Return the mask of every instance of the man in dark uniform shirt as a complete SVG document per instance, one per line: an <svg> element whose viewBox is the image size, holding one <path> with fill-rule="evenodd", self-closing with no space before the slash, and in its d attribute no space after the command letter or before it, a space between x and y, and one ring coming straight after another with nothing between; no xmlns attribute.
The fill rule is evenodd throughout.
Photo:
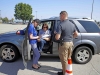
<svg viewBox="0 0 100 75"><path fill-rule="evenodd" d="M59 55L62 66L63 72L58 72L58 75L65 75L66 68L67 64L67 60L71 58L72 53L73 41L73 36L74 38L78 36L78 32L77 32L75 27L74 24L71 23L68 19L68 13L65 11L61 11L60 15L60 19L61 21L57 28L56 33L56 37L55 35L56 40L60 40L59 51Z"/></svg>

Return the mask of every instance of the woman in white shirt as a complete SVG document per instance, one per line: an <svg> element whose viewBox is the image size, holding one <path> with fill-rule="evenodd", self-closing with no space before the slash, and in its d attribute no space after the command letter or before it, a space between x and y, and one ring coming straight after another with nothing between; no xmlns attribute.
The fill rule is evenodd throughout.
<svg viewBox="0 0 100 75"><path fill-rule="evenodd" d="M41 30L39 32L39 36L42 38L38 39L38 47L40 52L41 52L44 46L44 44L46 44L49 40L50 42L51 34L51 33L49 29L48 30L48 25L45 23L44 23Z"/></svg>

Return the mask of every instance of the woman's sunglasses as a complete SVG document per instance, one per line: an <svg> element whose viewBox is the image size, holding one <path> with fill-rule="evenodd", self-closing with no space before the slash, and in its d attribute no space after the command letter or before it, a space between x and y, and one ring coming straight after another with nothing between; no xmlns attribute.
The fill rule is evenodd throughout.
<svg viewBox="0 0 100 75"><path fill-rule="evenodd" d="M42 28L46 28L48 27L44 27Z"/></svg>

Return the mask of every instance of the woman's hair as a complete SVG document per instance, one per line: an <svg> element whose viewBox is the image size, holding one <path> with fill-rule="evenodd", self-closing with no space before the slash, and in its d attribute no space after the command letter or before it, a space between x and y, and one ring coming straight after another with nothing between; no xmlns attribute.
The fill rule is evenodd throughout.
<svg viewBox="0 0 100 75"><path fill-rule="evenodd" d="M47 23L43 23L42 28L42 30L44 26L46 26L48 30L48 26Z"/></svg>

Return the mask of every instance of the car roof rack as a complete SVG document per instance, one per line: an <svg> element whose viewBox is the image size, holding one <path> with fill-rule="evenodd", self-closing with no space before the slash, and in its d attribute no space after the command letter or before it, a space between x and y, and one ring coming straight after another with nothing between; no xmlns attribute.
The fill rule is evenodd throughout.
<svg viewBox="0 0 100 75"><path fill-rule="evenodd" d="M85 19L92 20L92 19L88 17L84 17L81 19Z"/></svg>
<svg viewBox="0 0 100 75"><path fill-rule="evenodd" d="M47 20L60 20L60 17L49 17L51 18L43 19L40 21ZM80 19L78 18L72 17L68 17L68 19Z"/></svg>

